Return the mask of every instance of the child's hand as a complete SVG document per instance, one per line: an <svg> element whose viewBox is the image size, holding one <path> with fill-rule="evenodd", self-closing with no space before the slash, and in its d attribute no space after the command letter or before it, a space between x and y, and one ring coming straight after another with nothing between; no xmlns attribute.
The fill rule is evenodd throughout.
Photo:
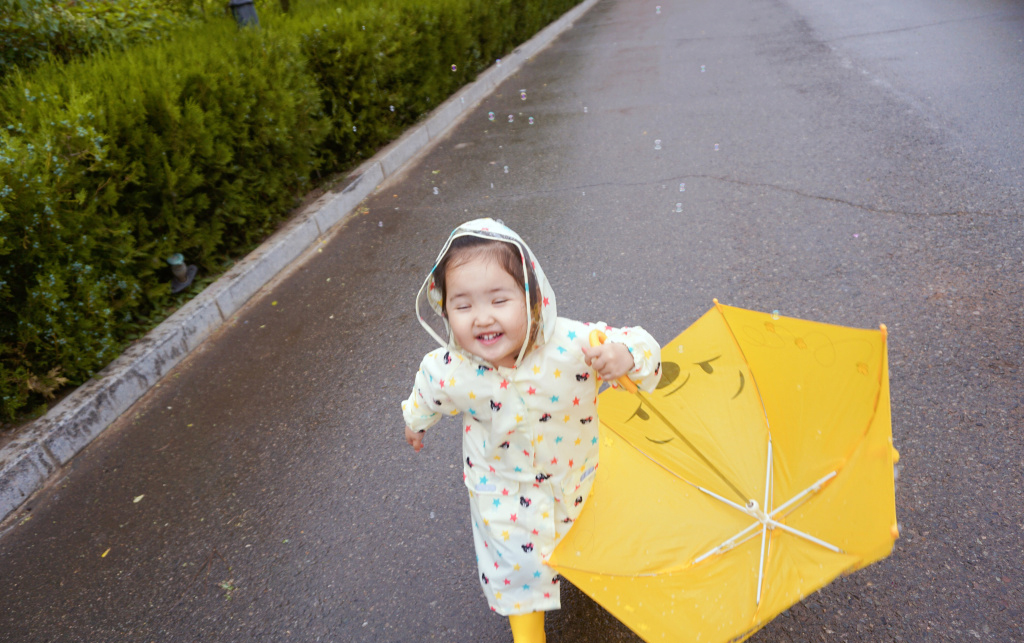
<svg viewBox="0 0 1024 643"><path fill-rule="evenodd" d="M407 425L405 428L405 436L407 441L414 449L414 451L418 453L424 446L423 442L424 434L423 432L413 432Z"/></svg>
<svg viewBox="0 0 1024 643"><path fill-rule="evenodd" d="M635 367L632 355L625 345L613 342L608 342L597 346L583 348L586 363L594 369L606 381L611 382L628 373Z"/></svg>

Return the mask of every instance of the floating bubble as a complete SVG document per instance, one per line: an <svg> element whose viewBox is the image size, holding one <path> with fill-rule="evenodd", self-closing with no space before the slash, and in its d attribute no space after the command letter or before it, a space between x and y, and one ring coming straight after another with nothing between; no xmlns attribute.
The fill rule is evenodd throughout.
<svg viewBox="0 0 1024 643"><path fill-rule="evenodd" d="M583 109L584 113L587 113L588 111L588 109L585 105Z"/></svg>
<svg viewBox="0 0 1024 643"><path fill-rule="evenodd" d="M533 117L529 117L528 122L530 125L534 124L534 119Z"/></svg>
<svg viewBox="0 0 1024 643"><path fill-rule="evenodd" d="M776 309L772 311L772 319L777 321L780 317L780 311Z"/></svg>
<svg viewBox="0 0 1024 643"><path fill-rule="evenodd" d="M677 203L676 206L676 210L674 210L678 213L681 213L682 211L682 203Z"/></svg>
<svg viewBox="0 0 1024 643"><path fill-rule="evenodd" d="M500 58L499 57L496 61L497 66L501 67L501 62L502 62Z"/></svg>
<svg viewBox="0 0 1024 643"><path fill-rule="evenodd" d="M705 65L701 65L701 73L705 73L706 71L706 67Z"/></svg>
<svg viewBox="0 0 1024 643"><path fill-rule="evenodd" d="M714 144L714 149L715 151L719 151L719 144Z"/></svg>
<svg viewBox="0 0 1024 643"><path fill-rule="evenodd" d="M681 354L684 353L684 346L680 345L677 348L679 353Z"/></svg>
<svg viewBox="0 0 1024 643"><path fill-rule="evenodd" d="M660 14L661 12L661 6L659 5L657 6L656 7L656 14Z"/></svg>
<svg viewBox="0 0 1024 643"><path fill-rule="evenodd" d="M439 194L439 190L437 187L433 187L433 192L436 196L437 195Z"/></svg>
<svg viewBox="0 0 1024 643"><path fill-rule="evenodd" d="M509 173L509 168L506 164L506 166L504 166L504 173L507 174Z"/></svg>
<svg viewBox="0 0 1024 643"><path fill-rule="evenodd" d="M384 222L380 221L379 220L378 227L383 227L383 223Z"/></svg>
<svg viewBox="0 0 1024 643"><path fill-rule="evenodd" d="M390 107L390 111L393 112L395 111L395 108L392 104Z"/></svg>
<svg viewBox="0 0 1024 643"><path fill-rule="evenodd" d="M526 100L527 98L527 93L525 89L521 89L520 92L521 100Z"/></svg>
<svg viewBox="0 0 1024 643"><path fill-rule="evenodd" d="M451 70L454 72L458 71L457 70L457 65L453 64L451 67Z"/></svg>
<svg viewBox="0 0 1024 643"><path fill-rule="evenodd" d="M509 123L513 123L514 121L514 115L510 114L508 116L508 121Z"/></svg>
<svg viewBox="0 0 1024 643"><path fill-rule="evenodd" d="M494 187L493 181L491 184L490 182L490 186L492 190Z"/></svg>
<svg viewBox="0 0 1024 643"><path fill-rule="evenodd" d="M355 126L354 125L352 129L354 133L355 132L357 131L357 127Z"/></svg>
<svg viewBox="0 0 1024 643"><path fill-rule="evenodd" d="M654 149L657 150L661 150L661 141L660 139L656 139L654 145Z"/></svg>
<svg viewBox="0 0 1024 643"><path fill-rule="evenodd" d="M495 119L495 114L493 111L489 111L491 112L488 112L488 118L490 121L494 121Z"/></svg>
<svg viewBox="0 0 1024 643"><path fill-rule="evenodd" d="M685 183L680 183L679 190L681 192L685 192Z"/></svg>

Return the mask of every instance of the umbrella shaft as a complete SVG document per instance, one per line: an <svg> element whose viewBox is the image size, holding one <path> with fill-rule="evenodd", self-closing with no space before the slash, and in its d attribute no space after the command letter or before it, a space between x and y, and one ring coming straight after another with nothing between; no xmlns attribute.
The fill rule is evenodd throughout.
<svg viewBox="0 0 1024 643"><path fill-rule="evenodd" d="M679 439L683 441L700 460L710 469L740 498L741 502L745 505L751 496L745 494L730 480L673 425L650 401L645 394L637 391L637 395L646 405L648 409L655 414Z"/></svg>

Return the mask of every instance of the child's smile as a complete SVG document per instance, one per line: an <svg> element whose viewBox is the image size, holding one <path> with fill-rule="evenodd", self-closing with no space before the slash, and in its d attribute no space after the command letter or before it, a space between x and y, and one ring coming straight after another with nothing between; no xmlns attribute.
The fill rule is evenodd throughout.
<svg viewBox="0 0 1024 643"><path fill-rule="evenodd" d="M492 258L484 254L477 254L463 263L449 267L447 276L446 311L454 338L462 349L497 366L513 367L526 338L527 326L527 308L523 287Z"/></svg>

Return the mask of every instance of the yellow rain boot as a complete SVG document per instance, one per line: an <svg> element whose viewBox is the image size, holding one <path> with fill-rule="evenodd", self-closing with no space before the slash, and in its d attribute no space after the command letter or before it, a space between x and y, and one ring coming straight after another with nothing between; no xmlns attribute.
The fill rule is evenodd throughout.
<svg viewBox="0 0 1024 643"><path fill-rule="evenodd" d="M513 635L513 639L514 643L546 643L546 639L544 625L544 611L538 611L526 614L518 615L510 615L509 619Z"/></svg>

